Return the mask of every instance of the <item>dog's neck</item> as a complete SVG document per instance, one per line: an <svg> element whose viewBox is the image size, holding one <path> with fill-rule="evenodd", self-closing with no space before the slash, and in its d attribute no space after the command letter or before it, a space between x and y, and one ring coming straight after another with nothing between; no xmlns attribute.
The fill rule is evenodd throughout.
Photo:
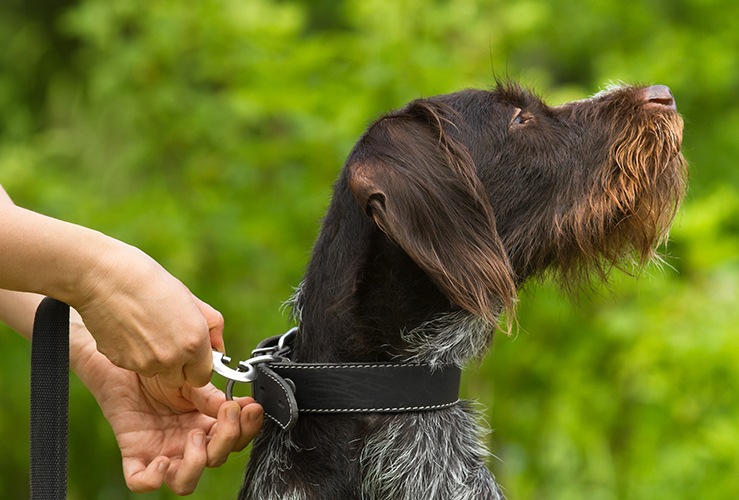
<svg viewBox="0 0 739 500"><path fill-rule="evenodd" d="M295 360L305 362L374 361L392 361L407 360L435 365L448 364L463 365L466 361L483 353L490 340L490 328L483 322L453 306L417 265L377 227L371 218L362 213L347 185L346 179L343 175L337 183L334 196L316 245L304 279L294 299L293 311L300 324L300 332L295 351Z"/></svg>

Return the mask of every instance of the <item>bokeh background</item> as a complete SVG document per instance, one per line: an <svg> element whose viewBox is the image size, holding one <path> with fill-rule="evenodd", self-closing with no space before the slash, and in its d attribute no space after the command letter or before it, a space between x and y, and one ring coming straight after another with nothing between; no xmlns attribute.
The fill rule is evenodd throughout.
<svg viewBox="0 0 739 500"><path fill-rule="evenodd" d="M0 4L0 181L19 205L94 228L142 248L226 316L226 342L232 355L245 356L258 340L291 326L280 306L300 280L338 172L354 141L374 118L414 98L493 84L494 76L508 76L536 89L552 104L588 96L611 82L665 83L671 87L686 121L684 151L691 164L691 190L678 216L663 267L651 266L637 276L615 273L611 283L573 301L547 281L529 284L522 294L517 331L511 338L499 333L489 358L465 374L464 395L479 400L491 429L492 468L511 499L739 499L739 12L739 2L712 0L399 0L3 0ZM70 431L70 499L172 499L168 490L139 496L128 493L123 482L118 451L109 427L86 389L72 376ZM29 344L2 326L0 346L0 498L27 498ZM204 476L194 498L234 498L249 454L245 452Z"/></svg>

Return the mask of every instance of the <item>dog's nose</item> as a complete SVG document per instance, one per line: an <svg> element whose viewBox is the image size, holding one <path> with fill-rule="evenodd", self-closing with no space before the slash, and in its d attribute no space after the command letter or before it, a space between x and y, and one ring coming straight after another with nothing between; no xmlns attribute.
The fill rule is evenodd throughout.
<svg viewBox="0 0 739 500"><path fill-rule="evenodd" d="M664 85L657 85L648 87L643 90L643 95L646 102L665 106L669 108L676 109L676 104L670 88Z"/></svg>

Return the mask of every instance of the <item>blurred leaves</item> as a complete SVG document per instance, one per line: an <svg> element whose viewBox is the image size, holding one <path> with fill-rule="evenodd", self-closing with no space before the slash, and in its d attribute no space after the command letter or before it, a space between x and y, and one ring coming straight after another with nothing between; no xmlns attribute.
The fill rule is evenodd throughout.
<svg viewBox="0 0 739 500"><path fill-rule="evenodd" d="M669 84L686 119L684 150L691 163L691 193L678 218L663 266L651 266L636 278L622 274L575 306L549 283L530 284L522 295L519 332L511 339L499 334L489 359L466 375L466 393L481 400L492 428L493 469L511 498L732 498L739 495L739 405L734 394L739 383L738 307L739 301L739 104L739 4L728 0L650 0L628 3L611 0L404 0L400 1L216 0L78 0L33 1L7 0L0 7L0 181L20 205L105 232L144 249L226 316L229 352L246 353L262 337L283 331L289 324L279 307L298 284L339 169L354 142L373 118L414 98L475 86L490 87L496 75L510 76L538 89L554 104L584 97L615 81ZM117 450L106 423L85 388L73 383L69 498L127 498ZM15 336L2 334L0 437L7 443L0 461L0 489L10 498L26 497L27 384L27 380L28 346ZM236 496L246 458L235 457L223 468L207 472L195 497ZM144 498L171 498L165 491Z"/></svg>

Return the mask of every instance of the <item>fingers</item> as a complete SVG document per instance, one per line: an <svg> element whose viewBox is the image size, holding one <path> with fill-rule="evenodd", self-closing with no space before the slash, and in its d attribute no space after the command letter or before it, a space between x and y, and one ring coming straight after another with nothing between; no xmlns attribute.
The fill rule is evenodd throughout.
<svg viewBox="0 0 739 500"><path fill-rule="evenodd" d="M193 295L186 286L169 274L149 257L133 248L132 254L115 259L116 263L124 258L141 263L135 276L119 287L107 290L103 297L82 306L78 309L97 343L97 348L115 364L148 377L158 374L163 384L169 387L180 387L186 382L196 387L204 386L210 381L212 370L211 345L223 350L223 317L218 311Z"/></svg>
<svg viewBox="0 0 739 500"><path fill-rule="evenodd" d="M261 429L263 418L263 408L250 397L244 397L231 401L227 401L222 391L211 384L203 388L193 389L189 396L196 409L206 415L217 418L217 422L213 427L210 433L210 441L208 445L208 467L216 467L222 464L227 458L230 452L243 450Z"/></svg>
<svg viewBox="0 0 739 500"><path fill-rule="evenodd" d="M183 394L191 401L197 411L212 418L217 418L221 407L226 401L225 394L211 383L204 387L198 388L192 388Z"/></svg>
<svg viewBox="0 0 739 500"><path fill-rule="evenodd" d="M241 434L240 423L240 407L237 402L230 401L221 405L218 414L218 421L214 428L214 432L207 447L207 452L208 458L207 463L208 467L218 467L224 463L233 449Z"/></svg>
<svg viewBox="0 0 739 500"><path fill-rule="evenodd" d="M196 355L188 363L183 366L182 372L187 382L194 387L202 387L210 382L212 374L212 351L209 344L203 344Z"/></svg>
<svg viewBox="0 0 739 500"><path fill-rule="evenodd" d="M164 384L170 387L180 387L185 381L194 387L202 387L210 382L212 374L212 347L224 351L222 335L224 327L224 320L222 315L215 309L192 294L190 295L200 315L197 327L193 327L193 332L198 334L191 339L198 339L192 341L189 347L185 346L189 355L187 361L180 367L159 373Z"/></svg>
<svg viewBox="0 0 739 500"><path fill-rule="evenodd" d="M210 382L212 375L212 351L208 343L203 343L198 348L198 352L190 357L188 361L183 365L176 366L168 369L163 369L154 373L159 376L160 380L165 387L176 388L182 387L187 383L191 386L197 388L205 386ZM173 363L169 362L167 367L171 367ZM144 375L150 377L153 375Z"/></svg>
<svg viewBox="0 0 739 500"><path fill-rule="evenodd" d="M211 346L217 350L224 352L225 348L223 340L224 323L224 319L220 312L193 295L194 301L200 312L206 320L209 331Z"/></svg>
<svg viewBox="0 0 739 500"><path fill-rule="evenodd" d="M208 407L212 407L219 402L221 403L217 410L217 421L211 428L209 441L202 430L195 430L189 434L182 461L171 467L166 481L168 486L176 493L182 495L190 494L194 490L205 467L217 467L225 463L230 453L243 450L251 441L261 428L263 416L262 407L250 398L241 398L237 401L224 401L222 392L212 386L202 389L193 390L194 402L204 414L208 414Z"/></svg>
<svg viewBox="0 0 739 500"><path fill-rule="evenodd" d="M250 443L259 432L262 426L264 413L263 408L257 403L249 402L241 411L240 423L241 429L241 435L234 448L233 451L241 451Z"/></svg>
<svg viewBox="0 0 739 500"><path fill-rule="evenodd" d="M182 460L170 469L165 480L168 487L174 492L179 495L189 495L194 491L207 463L206 438L205 433L201 430L194 430L189 433L187 439Z"/></svg>
<svg viewBox="0 0 739 500"><path fill-rule="evenodd" d="M261 429L263 417L262 407L247 396L236 401L224 401L217 410L217 421L210 425L209 440L204 431L207 427L193 429L187 434L181 459L176 456L170 458L163 456L158 457L147 465L141 458L123 458L123 467L127 485L133 492L142 493L156 490L164 483L174 492L179 495L188 495L194 491L206 466L217 467L223 464L231 452L243 450ZM222 397L222 393L214 388L210 392L207 388L194 391L204 393L201 404L210 406Z"/></svg>
<svg viewBox="0 0 739 500"><path fill-rule="evenodd" d="M239 402L229 401L221 405L218 414L218 422L214 427L214 431L207 448L208 460L207 467L218 467L226 461L231 452L243 450L255 436L261 427L263 411L260 405L249 401L243 401L246 407L242 408ZM248 400L252 398L243 398Z"/></svg>
<svg viewBox="0 0 739 500"><path fill-rule="evenodd" d="M158 457L146 466L141 459L124 459L123 466L127 485L132 492L137 493L151 492L159 488L164 483L174 492L179 495L189 495L194 491L207 463L206 436L202 430L196 429L188 433L182 459L172 461L166 457Z"/></svg>
<svg viewBox="0 0 739 500"><path fill-rule="evenodd" d="M204 386L210 382L212 371L212 359L211 348L213 347L223 352L224 348L223 338L224 322L223 316L215 309L195 296L191 295L194 302L199 312L204 320L204 328L207 328L207 334L209 338L209 342L200 344L190 361L185 364L182 369L185 380L191 385L195 387L200 387ZM205 334L204 330L200 333Z"/></svg>
<svg viewBox="0 0 739 500"><path fill-rule="evenodd" d="M123 458L123 471L127 486L133 493L141 493L150 492L160 488L163 483L171 462L168 457L159 457L146 465L142 460L127 458Z"/></svg>

